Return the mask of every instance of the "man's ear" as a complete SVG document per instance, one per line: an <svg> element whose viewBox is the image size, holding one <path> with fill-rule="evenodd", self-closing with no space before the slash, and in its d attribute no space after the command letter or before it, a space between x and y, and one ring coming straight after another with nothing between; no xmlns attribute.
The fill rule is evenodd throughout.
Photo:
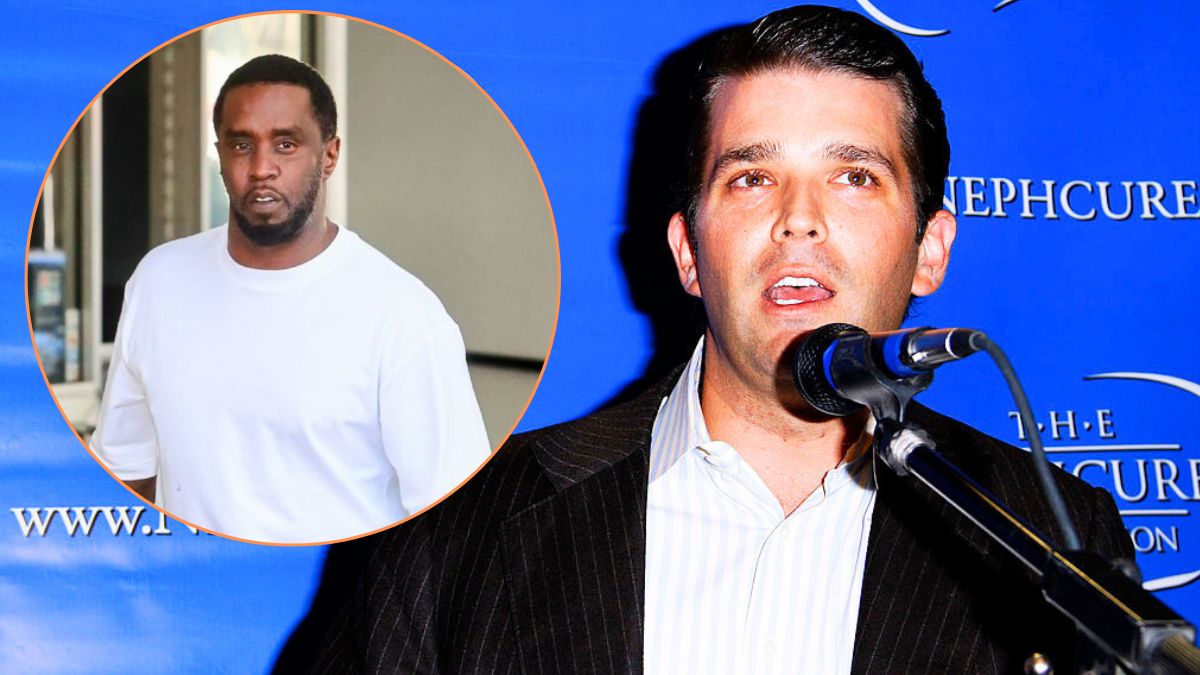
<svg viewBox="0 0 1200 675"><path fill-rule="evenodd" d="M950 257L950 253L956 234L957 226L955 217L946 210L938 210L927 223L923 238L918 246L918 262L911 289L912 296L927 296L936 291L944 280Z"/></svg>
<svg viewBox="0 0 1200 675"><path fill-rule="evenodd" d="M323 165L323 175L327 180L332 174L337 165L340 155L340 137L336 136L325 142L325 151L322 159Z"/></svg>
<svg viewBox="0 0 1200 675"><path fill-rule="evenodd" d="M682 213L676 212L670 219L667 235L668 243L673 255L681 284L686 292L697 297L702 297L697 272L696 257L688 235L688 226Z"/></svg>

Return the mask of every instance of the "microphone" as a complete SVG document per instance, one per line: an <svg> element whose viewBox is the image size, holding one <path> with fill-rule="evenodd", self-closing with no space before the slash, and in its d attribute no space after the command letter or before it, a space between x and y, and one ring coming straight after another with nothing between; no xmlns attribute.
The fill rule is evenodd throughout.
<svg viewBox="0 0 1200 675"><path fill-rule="evenodd" d="M985 348L987 337L983 332L971 329L928 327L873 333L849 324L833 323L818 328L802 341L795 354L793 376L800 393L813 408L830 416L846 416L877 400L881 388L906 402L914 394L927 388L931 382L933 369L944 363L964 358Z"/></svg>

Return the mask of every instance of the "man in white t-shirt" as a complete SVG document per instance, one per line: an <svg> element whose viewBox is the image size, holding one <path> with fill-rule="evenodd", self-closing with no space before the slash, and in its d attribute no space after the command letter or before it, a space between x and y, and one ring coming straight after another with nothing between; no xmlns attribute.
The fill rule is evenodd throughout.
<svg viewBox="0 0 1200 675"><path fill-rule="evenodd" d="M326 218L327 181L339 159L335 103L329 88L315 69L285 56L272 55L253 59L233 72L223 86L212 111L222 175L229 197L229 225L161 245L142 260L127 286L100 418L90 446L104 464L131 488L182 520L222 534L264 542L324 542L384 528L430 505L465 480L489 455L489 446L466 367L461 332L429 289L350 231Z"/></svg>

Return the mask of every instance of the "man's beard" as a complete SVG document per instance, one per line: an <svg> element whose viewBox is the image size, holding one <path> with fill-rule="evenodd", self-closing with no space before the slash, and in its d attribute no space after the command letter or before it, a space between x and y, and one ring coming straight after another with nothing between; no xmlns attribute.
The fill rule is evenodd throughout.
<svg viewBox="0 0 1200 675"><path fill-rule="evenodd" d="M321 184L322 174L319 168L314 173L304 193L296 204L292 207L289 215L283 222L276 224L258 224L250 222L241 208L231 205L233 219L242 234L254 244L265 247L275 246L290 242L298 236L311 216Z"/></svg>

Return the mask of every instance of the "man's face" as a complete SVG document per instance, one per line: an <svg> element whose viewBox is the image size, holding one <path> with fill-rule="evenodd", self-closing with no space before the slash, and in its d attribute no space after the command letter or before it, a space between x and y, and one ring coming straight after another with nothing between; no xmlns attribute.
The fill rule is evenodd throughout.
<svg viewBox="0 0 1200 675"><path fill-rule="evenodd" d="M942 210L931 220L921 245L915 243L916 214L910 174L905 163L901 136L902 102L890 84L835 73L780 69L730 79L721 85L711 106L708 153L695 224L696 251L688 242L687 225L679 213L673 217L668 235L685 290L703 299L707 315L710 355L741 378L764 383L781 377L784 354L796 337L829 322L846 322L871 330L893 329L900 325L910 295L927 296L941 284L954 234L954 218Z"/></svg>
<svg viewBox="0 0 1200 675"><path fill-rule="evenodd" d="M250 241L261 246L281 244L294 239L308 223L318 202L323 205L325 180L336 165L339 147L338 139L323 141L318 123L314 116L309 92L303 87L287 84L252 84L229 89L224 101L217 145L223 179L229 196L232 221Z"/></svg>

